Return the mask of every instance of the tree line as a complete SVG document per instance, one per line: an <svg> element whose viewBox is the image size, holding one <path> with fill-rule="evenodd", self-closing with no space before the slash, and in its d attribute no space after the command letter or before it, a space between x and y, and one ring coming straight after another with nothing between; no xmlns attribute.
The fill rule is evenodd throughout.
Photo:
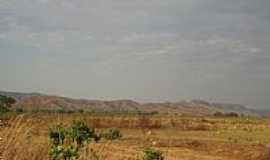
<svg viewBox="0 0 270 160"><path fill-rule="evenodd" d="M12 105L16 103L16 100L14 98L2 95L0 95L0 112L5 112L9 111Z"/></svg>

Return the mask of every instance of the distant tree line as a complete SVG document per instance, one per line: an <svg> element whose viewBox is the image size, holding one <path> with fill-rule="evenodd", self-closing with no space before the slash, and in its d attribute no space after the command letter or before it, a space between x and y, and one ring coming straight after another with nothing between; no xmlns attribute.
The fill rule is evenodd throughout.
<svg viewBox="0 0 270 160"><path fill-rule="evenodd" d="M239 117L241 116L237 113L233 112L226 113L220 112L215 112L213 115L213 116L218 117Z"/></svg>
<svg viewBox="0 0 270 160"><path fill-rule="evenodd" d="M12 105L16 103L16 100L14 98L2 95L0 95L0 112L5 112L9 111Z"/></svg>

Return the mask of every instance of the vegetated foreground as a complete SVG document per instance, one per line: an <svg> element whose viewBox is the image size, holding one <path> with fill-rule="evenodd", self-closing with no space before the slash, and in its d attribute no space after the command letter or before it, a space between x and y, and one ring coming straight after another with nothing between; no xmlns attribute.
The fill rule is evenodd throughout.
<svg viewBox="0 0 270 160"><path fill-rule="evenodd" d="M165 160L270 160L270 119L240 118L195 117L161 116L95 116L84 113L68 114L53 114L37 113L37 114L1 116L0 133L1 140L0 145L0 159L9 160L43 160L54 159L48 154L52 146L49 136L51 128L58 125L67 128L74 123L74 121L84 122L87 126L95 128L95 132L101 135L109 128L118 128L121 132L121 138L113 140L109 138L102 138L98 141L91 141L87 143L76 152L76 159L83 160L149 160L144 156L146 147L161 152ZM67 156L73 152L68 152Z"/></svg>

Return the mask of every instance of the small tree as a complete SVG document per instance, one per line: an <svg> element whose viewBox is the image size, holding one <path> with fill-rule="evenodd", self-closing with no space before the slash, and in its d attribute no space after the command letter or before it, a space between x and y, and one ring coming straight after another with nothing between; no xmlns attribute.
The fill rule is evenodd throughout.
<svg viewBox="0 0 270 160"><path fill-rule="evenodd" d="M16 103L16 100L14 98L1 95L0 96L0 110L3 111L8 111L11 106L11 105Z"/></svg>
<svg viewBox="0 0 270 160"><path fill-rule="evenodd" d="M83 144L84 141L89 142L90 140L95 138L96 137L95 130L94 128L90 128L84 123L79 121L75 121L71 127L69 131L69 135L72 139L74 143L76 140L77 145L79 145L79 146Z"/></svg>
<svg viewBox="0 0 270 160"><path fill-rule="evenodd" d="M143 160L164 160L164 158L162 152L156 150L151 148L148 148L144 150L144 155Z"/></svg>

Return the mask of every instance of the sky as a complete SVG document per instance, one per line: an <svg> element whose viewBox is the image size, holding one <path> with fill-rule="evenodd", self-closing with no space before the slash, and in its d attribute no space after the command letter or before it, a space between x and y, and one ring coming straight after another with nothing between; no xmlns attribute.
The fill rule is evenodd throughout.
<svg viewBox="0 0 270 160"><path fill-rule="evenodd" d="M97 99L131 99L139 101L177 101L195 99L201 99L214 102L237 103L253 108L270 108L270 0L146 0L9 0L0 0L0 90L24 92L36 92L80 98Z"/></svg>

